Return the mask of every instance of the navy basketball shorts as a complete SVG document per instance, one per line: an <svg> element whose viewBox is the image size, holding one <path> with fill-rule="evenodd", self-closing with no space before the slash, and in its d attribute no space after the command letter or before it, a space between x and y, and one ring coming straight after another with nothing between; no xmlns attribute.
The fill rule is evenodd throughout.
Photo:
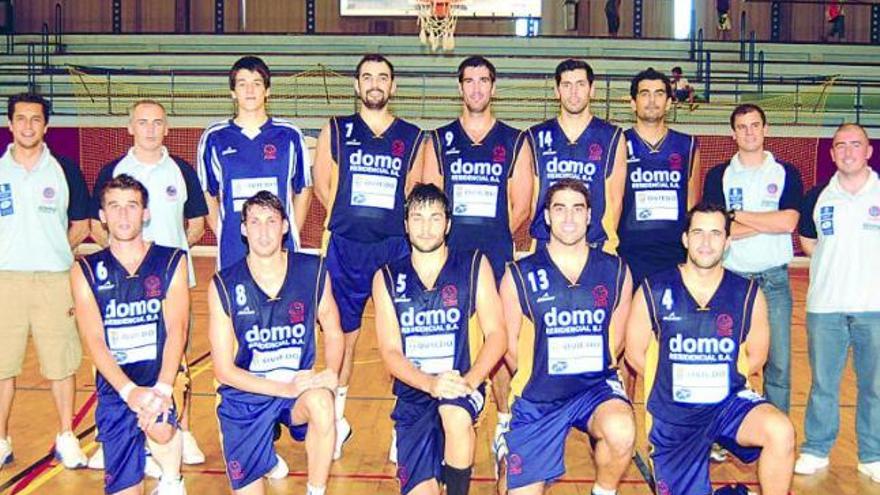
<svg viewBox="0 0 880 495"><path fill-rule="evenodd" d="M485 387L481 386L470 395L462 398L437 400L429 398L422 402L406 401L398 399L391 416L397 437L398 462L397 473L401 493L405 495L422 482L432 479L442 480L445 440L445 436L439 411L440 406L449 405L463 408L469 413L473 421L477 421L483 409L485 400Z"/></svg>
<svg viewBox="0 0 880 495"><path fill-rule="evenodd" d="M254 394L254 402L249 402L223 397L217 409L220 426L221 440L228 478L233 489L238 490L260 479L275 467L277 462L274 444L274 431L276 424L287 427L292 437L297 441L304 441L308 424L294 425L292 421L292 412L296 399L291 399L261 396Z"/></svg>
<svg viewBox="0 0 880 495"><path fill-rule="evenodd" d="M648 439L652 450L651 456L654 470L658 494L673 495L705 495L712 492L709 475L709 456L712 444L717 443L745 463L751 463L757 460L761 453L761 448L740 446L736 441L737 432L748 414L756 407L767 402L763 397L748 389L744 389L737 394L730 396L717 405L717 412L708 423L700 424L678 425L662 421L653 416Z"/></svg>
<svg viewBox="0 0 880 495"><path fill-rule="evenodd" d="M509 431L504 434L504 439L508 448L508 453L506 457L508 489L516 489L540 482L549 483L565 474L564 457L565 442L571 428L575 428L586 433L589 420L600 405L611 400L619 400L630 403L617 376L612 376L585 391L566 399L550 402L534 402L517 396L511 408L512 418Z"/></svg>
<svg viewBox="0 0 880 495"><path fill-rule="evenodd" d="M105 493L115 493L140 483L144 477L146 435L138 426L137 414L116 394L99 396L95 416L98 433L97 441L102 442L105 462L105 475L104 479ZM169 423L176 428L178 424L176 408L172 408L170 415L157 417L157 423Z"/></svg>
<svg viewBox="0 0 880 495"><path fill-rule="evenodd" d="M333 294L339 309L342 330L347 333L357 330L361 325L361 321L366 302L371 297L373 276L382 266L409 254L409 245L404 237L392 237L380 242L366 243L351 240L332 233L326 252L326 266L332 280Z"/></svg>

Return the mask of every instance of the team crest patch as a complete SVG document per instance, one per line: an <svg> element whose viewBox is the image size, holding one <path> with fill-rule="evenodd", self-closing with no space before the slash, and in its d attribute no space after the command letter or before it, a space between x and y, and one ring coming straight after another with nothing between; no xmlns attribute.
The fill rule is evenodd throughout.
<svg viewBox="0 0 880 495"><path fill-rule="evenodd" d="M779 189L777 184L773 183L772 183L767 186L767 192L772 195L775 195L778 191Z"/></svg>
<svg viewBox="0 0 880 495"><path fill-rule="evenodd" d="M304 304L300 301L295 301L290 304L288 311L289 318L291 324L298 324L303 322L305 318L305 309Z"/></svg>
<svg viewBox="0 0 880 495"><path fill-rule="evenodd" d="M672 495L671 492L670 488L668 486L665 481L659 480L658 480L656 484L657 495Z"/></svg>
<svg viewBox="0 0 880 495"><path fill-rule="evenodd" d="M55 197L56 193L55 189L50 186L45 188L44 188L42 192L43 198L47 200L53 200Z"/></svg>
<svg viewBox="0 0 880 495"><path fill-rule="evenodd" d="M234 460L228 463L228 470L230 479L238 481L244 478L244 473L241 466L240 461Z"/></svg>
<svg viewBox="0 0 880 495"><path fill-rule="evenodd" d="M880 206L878 206L874 205L869 208L869 215L872 217L876 217L880 216Z"/></svg>
<svg viewBox="0 0 880 495"><path fill-rule="evenodd" d="M409 479L409 474L405 465L399 464L397 470L397 477L401 485L405 485Z"/></svg>
<svg viewBox="0 0 880 495"><path fill-rule="evenodd" d="M592 294L594 301L594 305L597 307L608 307L608 302L609 292L606 286L602 285L596 285L592 290Z"/></svg>
<svg viewBox="0 0 880 495"><path fill-rule="evenodd" d="M508 467L508 472L512 475L522 475L522 458L517 454L510 454L507 459Z"/></svg>
<svg viewBox="0 0 880 495"><path fill-rule="evenodd" d="M168 198L168 199L173 200L177 198L178 191L177 190L175 186L171 185L169 185L166 189L166 194Z"/></svg>
<svg viewBox="0 0 880 495"><path fill-rule="evenodd" d="M391 152L392 156L398 158L402 158L405 153L406 147L403 141L399 139L397 139L392 142L391 148Z"/></svg>
<svg viewBox="0 0 880 495"><path fill-rule="evenodd" d="M502 163L506 161L506 148L502 145L496 145L493 150L492 157L492 161L496 163Z"/></svg>
<svg viewBox="0 0 880 495"><path fill-rule="evenodd" d="M272 144L265 144L263 150L263 160L275 160L277 157L277 151L276 147Z"/></svg>
<svg viewBox="0 0 880 495"><path fill-rule="evenodd" d="M450 307L458 305L457 294L457 290L456 286L450 284L445 286L441 290L441 297L444 307Z"/></svg>
<svg viewBox="0 0 880 495"><path fill-rule="evenodd" d="M149 275L144 281L144 286L145 296L149 298L155 298L161 296L161 280L158 276L154 275Z"/></svg>
<svg viewBox="0 0 880 495"><path fill-rule="evenodd" d="M589 150L588 161L600 161L602 157L603 149L601 145L597 143L594 143L589 146Z"/></svg>
<svg viewBox="0 0 880 495"><path fill-rule="evenodd" d="M733 322L733 318L729 314L723 313L716 317L716 323L717 333L719 337L732 337Z"/></svg>
<svg viewBox="0 0 880 495"><path fill-rule="evenodd" d="M672 153L669 157L669 166L671 170L680 170L682 167L683 160L681 155L677 153Z"/></svg>

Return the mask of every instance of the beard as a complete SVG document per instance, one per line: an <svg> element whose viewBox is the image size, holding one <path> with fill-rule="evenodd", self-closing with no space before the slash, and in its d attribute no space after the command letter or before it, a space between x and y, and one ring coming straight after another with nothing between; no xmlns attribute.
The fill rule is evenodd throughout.
<svg viewBox="0 0 880 495"><path fill-rule="evenodd" d="M701 269L711 269L715 268L721 264L723 256L719 256L716 258L710 259L703 261L698 260L697 258L688 254L689 261L697 267Z"/></svg>
<svg viewBox="0 0 880 495"><path fill-rule="evenodd" d="M443 246L446 241L442 238L431 244L425 245L419 245L418 243L410 241L412 248L423 254L427 254L435 252Z"/></svg>
<svg viewBox="0 0 880 495"><path fill-rule="evenodd" d="M389 100L389 98L383 91L377 90L373 90L368 92L364 95L359 97L362 103L366 108L372 110L380 110L386 107ZM380 93L382 96L382 98L378 100L371 100L369 97L371 93Z"/></svg>
<svg viewBox="0 0 880 495"><path fill-rule="evenodd" d="M465 101L465 106L469 112L478 114L483 113L487 110L492 100L488 99L480 106L473 105L466 100Z"/></svg>

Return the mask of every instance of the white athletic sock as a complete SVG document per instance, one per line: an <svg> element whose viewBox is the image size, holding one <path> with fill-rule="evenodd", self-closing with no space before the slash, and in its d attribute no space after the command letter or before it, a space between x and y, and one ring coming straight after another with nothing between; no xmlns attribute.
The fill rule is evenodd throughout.
<svg viewBox="0 0 880 495"><path fill-rule="evenodd" d="M176 430L171 440L164 445L154 441L147 435L147 442L152 456L162 469L162 478L168 480L176 480L180 478L180 473L182 454L182 437L179 430Z"/></svg>
<svg viewBox="0 0 880 495"><path fill-rule="evenodd" d="M512 419L512 414L510 413L498 412L497 415L497 421L499 425L504 425L505 427L509 427L509 425Z"/></svg>
<svg viewBox="0 0 880 495"><path fill-rule="evenodd" d="M349 386L341 386L336 388L335 409L335 418L337 421L342 419L344 417L345 405L348 390Z"/></svg>
<svg viewBox="0 0 880 495"><path fill-rule="evenodd" d="M307 495L324 495L326 490L326 486L322 487L315 487L309 484L307 484Z"/></svg>
<svg viewBox="0 0 880 495"><path fill-rule="evenodd" d="M592 495L616 495L618 490L614 489L606 489L602 487L597 483L593 485L592 491Z"/></svg>

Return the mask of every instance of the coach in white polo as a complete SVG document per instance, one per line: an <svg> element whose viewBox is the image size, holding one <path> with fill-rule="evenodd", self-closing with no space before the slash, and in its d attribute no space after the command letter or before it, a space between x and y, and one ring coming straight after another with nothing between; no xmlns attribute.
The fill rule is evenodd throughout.
<svg viewBox="0 0 880 495"><path fill-rule="evenodd" d="M790 407L791 320L793 303L787 266L793 258L792 234L797 227L803 190L800 174L792 164L781 161L764 148L764 139L768 130L766 115L758 105L742 104L735 108L730 117L730 124L738 151L728 162L713 167L707 175L704 186L703 201L727 207L732 220L731 229L732 242L724 260L724 267L759 282L767 302L771 331L769 356L763 370L765 397L786 415Z"/></svg>
<svg viewBox="0 0 880 495"><path fill-rule="evenodd" d="M15 389L15 377L20 374L29 332L32 332L42 375L51 382L52 397L60 419L59 433L54 441L56 454L67 469L85 466L86 459L72 430L73 411L75 395L75 374L81 362L81 346L75 323L68 273L73 261L72 251L88 233L88 190L77 164L53 155L44 142L49 118L49 103L39 95L19 94L8 99L7 113L13 140L0 159L0 346L0 465L10 462L13 457L8 425Z"/></svg>
<svg viewBox="0 0 880 495"><path fill-rule="evenodd" d="M205 230L205 217L209 212L195 169L180 157L170 155L163 142L169 131L166 111L163 105L157 101L145 99L136 102L130 107L128 131L133 138L133 145L125 155L103 166L95 183L90 209L92 238L102 246L107 246L108 234L99 218L100 203L99 194L102 187L113 178L121 174L131 175L145 186L149 194L149 220L145 223L143 233L144 239L163 246L178 248L188 252L191 246L200 240ZM178 376L175 385L175 401L181 417L180 424L182 432L183 460L184 464L202 464L206 459L190 430L191 392L189 373L184 355L182 371ZM103 469L103 456L97 451L89 461L89 468ZM196 281L191 256L188 260L190 288L195 287Z"/></svg>
<svg viewBox="0 0 880 495"><path fill-rule="evenodd" d="M811 257L809 286L806 305L809 358L812 372L812 381L804 425L805 437L794 471L799 474L812 474L828 465L828 456L839 431L839 389L848 349L852 348L857 387L856 429L858 448L858 471L880 484L880 254L880 179L867 163L873 151L864 128L854 124L843 124L834 133L831 154L837 170L827 184L814 188L804 198L799 229L801 242L805 252Z"/></svg>

